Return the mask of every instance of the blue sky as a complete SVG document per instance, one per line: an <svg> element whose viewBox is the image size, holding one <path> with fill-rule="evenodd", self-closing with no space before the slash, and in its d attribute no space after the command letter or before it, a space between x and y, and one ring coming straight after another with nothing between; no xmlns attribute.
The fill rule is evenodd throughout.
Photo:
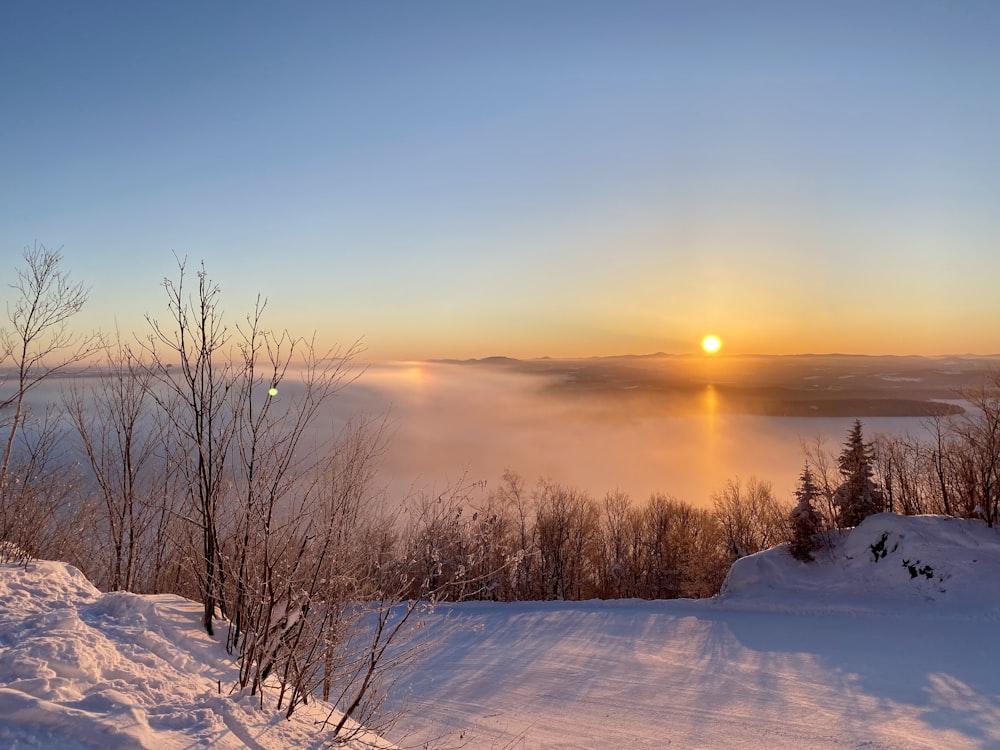
<svg viewBox="0 0 1000 750"><path fill-rule="evenodd" d="M269 298L271 323L333 343L364 336L372 358L575 355L694 350L705 331L717 332L730 352L986 353L1000 351L1000 138L1000 4L911 2L153 3L6 2L0 6L0 241L8 279L25 244L62 245L67 267L94 288L83 325L141 330L144 314L163 315L160 280L173 272L173 253L206 263L234 316L250 308L258 291Z"/></svg>

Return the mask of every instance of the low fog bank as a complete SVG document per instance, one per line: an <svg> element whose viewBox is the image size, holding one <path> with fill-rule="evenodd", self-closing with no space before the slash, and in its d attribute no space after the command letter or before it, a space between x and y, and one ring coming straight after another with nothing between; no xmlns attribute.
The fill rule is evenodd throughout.
<svg viewBox="0 0 1000 750"><path fill-rule="evenodd" d="M790 498L804 460L800 442L822 436L835 454L855 417L862 418L869 439L880 433L924 435L929 413L962 411L959 390L979 384L1000 358L926 358L825 356L769 357L683 357L656 355L576 360L516 360L504 358L458 362L407 362L361 366L308 436L320 451L349 420L367 419L384 425L389 440L381 463L381 483L396 500L416 492L437 493L461 483L495 486L507 468L519 473L532 485L541 478L584 489L597 498L617 488L641 502L657 491L702 507L711 507L711 493L733 477L771 480L778 498ZM32 406L39 411L59 399L71 381L59 377L31 394ZM301 386L289 378L275 398L295 399ZM760 411L763 391L778 395L770 410Z"/></svg>
<svg viewBox="0 0 1000 750"><path fill-rule="evenodd" d="M658 355L580 360L517 360L505 358L372 365L342 396L337 408L346 414L388 414L392 438L384 459L382 477L395 497L415 491L438 492L458 482L495 484L508 467L533 482L541 477L585 489L598 498L617 487L642 501L655 491L669 494L698 506L709 508L711 492L730 478L755 476L772 482L779 497L790 497L803 463L802 442L824 435L835 452L854 418L863 418L866 433L922 434L930 414L961 413L959 390L982 382L983 375L1000 360L988 358L857 357L845 356L755 357L679 357ZM778 395L768 402L760 396L765 392Z"/></svg>

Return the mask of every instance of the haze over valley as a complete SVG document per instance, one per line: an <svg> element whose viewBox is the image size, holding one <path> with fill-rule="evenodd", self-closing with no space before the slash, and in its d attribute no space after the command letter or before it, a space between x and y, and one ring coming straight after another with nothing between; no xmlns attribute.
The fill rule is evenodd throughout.
<svg viewBox="0 0 1000 750"><path fill-rule="evenodd" d="M769 479L783 497L789 497L804 459L800 443L823 436L834 453L854 418L863 418L867 433L924 434L929 417L961 414L961 390L982 384L984 374L1000 362L999 358L970 356L898 357L827 355L779 356L657 355L623 357L518 360L499 356L482 360L385 363L370 366L344 394L339 409L377 415L388 409L391 438L383 462L383 476L398 494L412 488L442 491L452 483L497 482L506 468L521 473L530 483L542 477L582 488L598 498L617 487L641 502L654 492L670 494L700 506L709 506L711 492L733 477Z"/></svg>

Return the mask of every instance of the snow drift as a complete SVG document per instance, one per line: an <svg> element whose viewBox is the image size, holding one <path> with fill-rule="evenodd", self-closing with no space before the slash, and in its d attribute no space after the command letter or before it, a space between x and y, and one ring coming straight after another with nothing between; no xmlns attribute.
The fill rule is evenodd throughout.
<svg viewBox="0 0 1000 750"><path fill-rule="evenodd" d="M178 750L199 747L264 750L328 747L329 741L313 722L328 712L316 705L286 721L281 714L259 708L259 698L230 694L237 675L232 656L200 627L202 605L172 595L142 596L121 592L102 594L75 568L64 563L39 561L22 564L0 564L0 748L7 750L38 749L67 750Z"/></svg>
<svg viewBox="0 0 1000 750"><path fill-rule="evenodd" d="M794 611L810 610L959 615L996 618L1000 615L1000 534L980 521L937 516L901 516L883 512L866 518L859 526L847 532L836 532L827 548L818 550L814 563L802 563L789 556L786 545L740 559L731 567L719 599L728 606L762 610L771 609Z"/></svg>

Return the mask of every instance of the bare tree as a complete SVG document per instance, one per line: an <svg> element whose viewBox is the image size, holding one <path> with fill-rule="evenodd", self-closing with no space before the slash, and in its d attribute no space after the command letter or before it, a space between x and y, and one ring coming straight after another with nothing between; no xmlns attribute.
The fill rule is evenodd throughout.
<svg viewBox="0 0 1000 750"><path fill-rule="evenodd" d="M145 344L158 387L150 390L188 454L183 465L201 536L201 566L199 588L204 607L203 626L212 635L217 604L225 611L223 585L225 574L220 546L219 509L227 483L228 457L237 426L229 399L236 382L228 347L230 336L219 306L220 288L208 278L203 265L197 276L196 294L188 297L185 261L178 259L178 280L163 279L163 287L167 293L170 322L162 324L151 316L146 316L153 332ZM172 368L174 357L179 367Z"/></svg>
<svg viewBox="0 0 1000 750"><path fill-rule="evenodd" d="M642 511L645 584L639 595L648 598L702 597L717 593L729 564L720 524L711 512L663 494L654 494Z"/></svg>
<svg viewBox="0 0 1000 750"><path fill-rule="evenodd" d="M0 466L0 493L6 494L12 457L18 434L29 414L26 397L42 383L94 354L101 346L100 337L95 334L79 334L69 329L69 320L83 308L89 293L82 283L72 283L61 267L62 253L37 243L31 247L26 247L23 254L25 266L17 270L17 281L9 286L16 292L13 307L8 303L7 316L12 328L0 330L0 364L12 361L15 382L12 393L0 399L0 413L13 412L4 416L2 426L8 430Z"/></svg>
<svg viewBox="0 0 1000 750"><path fill-rule="evenodd" d="M952 515L952 508L950 483L952 447L949 441L947 424L942 417L932 417L927 427L932 437L930 460L933 469L942 509L945 514Z"/></svg>
<svg viewBox="0 0 1000 750"><path fill-rule="evenodd" d="M484 566L483 558L489 551L489 546L475 539L479 519L478 513L472 506L472 492L483 484L460 481L440 493L432 494L421 493L408 504L409 522L405 557L409 565L410 598L426 597L436 601L468 599L477 592L482 581L477 576Z"/></svg>
<svg viewBox="0 0 1000 750"><path fill-rule="evenodd" d="M645 508L634 506L630 506L624 520L624 557L622 563L626 596L650 598L649 592L645 585L647 578L648 557L647 553L648 547L646 536L647 529Z"/></svg>
<svg viewBox="0 0 1000 750"><path fill-rule="evenodd" d="M599 520L599 509L595 501L583 491L549 482L541 482L537 492L536 524L544 597L557 599L578 600L590 595L593 582L592 567L596 558L596 545Z"/></svg>
<svg viewBox="0 0 1000 750"><path fill-rule="evenodd" d="M938 490L932 470L933 452L915 436L878 434L873 442L873 466L875 483L884 489L886 511L908 515L931 512L932 497Z"/></svg>
<svg viewBox="0 0 1000 750"><path fill-rule="evenodd" d="M393 682L433 641L419 635L437 597L452 597L467 583L464 577L438 582L432 591L427 577L415 582L407 565L400 563L399 554L409 547L397 547L398 513L387 513L374 482L376 462L384 443L384 420L364 420L347 425L318 476L317 490L304 506L288 506L275 515L271 536L275 546L250 560L258 562L248 568L248 606L241 643L241 685L257 695L276 695L277 707L288 715L317 695L337 707L323 723L337 744L359 740L368 730L384 731L393 724L398 714L387 710L384 701ZM261 571L261 562L267 560L271 568Z"/></svg>
<svg viewBox="0 0 1000 750"><path fill-rule="evenodd" d="M107 569L98 579L99 583L114 590L136 591L142 561L153 557L151 547L160 547L160 539L146 540L148 534L162 528L163 518L169 511L160 492L166 469L165 455L156 453L163 447L161 415L155 412L151 397L152 374L129 345L118 336L114 345L107 350L100 372L96 377L74 382L64 394L63 403L78 438L103 504L106 537L101 539L103 549L111 548L110 558L101 561ZM152 581L146 580L137 588L148 590Z"/></svg>
<svg viewBox="0 0 1000 750"><path fill-rule="evenodd" d="M683 538L685 531L683 504L674 498L661 494L654 494L643 510L646 584L643 593L650 598L658 599L675 598L681 594L685 562Z"/></svg>
<svg viewBox="0 0 1000 750"><path fill-rule="evenodd" d="M681 596L697 598L709 597L718 593L730 566L723 529L711 510L696 508L684 503L685 510L684 531L682 538L688 550L684 557L686 565Z"/></svg>
<svg viewBox="0 0 1000 750"><path fill-rule="evenodd" d="M839 520L838 509L834 501L834 496L840 481L836 458L828 449L826 445L827 439L824 435L817 435L810 438L800 438L800 446L806 462L810 467L814 482L819 491L822 502L817 509L823 517L825 529L837 528Z"/></svg>
<svg viewBox="0 0 1000 750"><path fill-rule="evenodd" d="M376 598L364 597L357 612L356 627L352 628L341 652L345 658L339 659L330 681L334 688L328 699L341 710L339 718L334 722L332 710L323 725L334 724L332 733L339 743L350 741L373 729L382 734L391 727L397 716L386 714L384 702L401 668L411 664L433 645L428 640L415 637L422 628L433 607L425 601L402 598L402 590L394 592L376 592Z"/></svg>
<svg viewBox="0 0 1000 750"><path fill-rule="evenodd" d="M473 514L469 520L468 531L470 538L470 582L473 587L470 592L471 598L505 601L513 598L514 583L521 563L517 512L505 494L492 491L486 494L485 499L472 501ZM479 489L485 493L486 483L480 482Z"/></svg>
<svg viewBox="0 0 1000 750"><path fill-rule="evenodd" d="M235 437L237 459L232 480L241 499L239 508L232 508L234 531L229 557L234 567L229 598L234 604L228 645L233 649L241 633L248 586L251 582L267 590L271 587L272 561L287 542L275 532L283 520L288 528L295 529L300 519L310 513L309 502L316 486L314 480L324 445L304 446L307 434L323 408L349 380L349 364L355 348L342 355L335 350L319 352L312 341L294 339L286 331L276 334L262 328L262 316L265 305L259 298L254 312L247 317L245 326L238 327L241 361L235 377L233 412L236 420ZM289 368L295 364L298 376L294 385L284 390Z"/></svg>
<svg viewBox="0 0 1000 750"><path fill-rule="evenodd" d="M733 559L756 553L786 541L790 538L789 506L775 499L771 483L752 477L744 486L738 478L728 481L725 487L712 493L715 516L723 528L728 546Z"/></svg>
<svg viewBox="0 0 1000 750"><path fill-rule="evenodd" d="M83 549L77 531L92 512L91 504L79 494L81 480L75 464L68 460L64 447L65 430L57 419L55 407L50 404L30 428L22 432L18 449L9 466L11 480L3 492L3 525L0 529L0 539L22 551L27 557L65 560L85 569L85 560L82 556Z"/></svg>
<svg viewBox="0 0 1000 750"><path fill-rule="evenodd" d="M1000 371L992 371L986 382L978 387L965 390L962 395L973 406L973 410L955 423L954 430L960 441L967 460L969 473L975 477L975 493L978 503L978 512L991 528L997 522L998 504L1000 500Z"/></svg>
<svg viewBox="0 0 1000 750"><path fill-rule="evenodd" d="M633 511L628 494L617 489L606 493L601 511L598 550L599 561L598 584L600 595L612 598L619 598L628 595L630 580L627 574L629 553L630 523Z"/></svg>
<svg viewBox="0 0 1000 750"><path fill-rule="evenodd" d="M509 593L507 598L511 600L525 600L539 597L539 578L540 556L537 544L537 528L534 520L535 510L532 506L532 501L522 476L508 468L504 471L499 486L491 492L491 502L510 515L514 527L512 533L514 538L512 548L505 562L506 577L509 583Z"/></svg>

